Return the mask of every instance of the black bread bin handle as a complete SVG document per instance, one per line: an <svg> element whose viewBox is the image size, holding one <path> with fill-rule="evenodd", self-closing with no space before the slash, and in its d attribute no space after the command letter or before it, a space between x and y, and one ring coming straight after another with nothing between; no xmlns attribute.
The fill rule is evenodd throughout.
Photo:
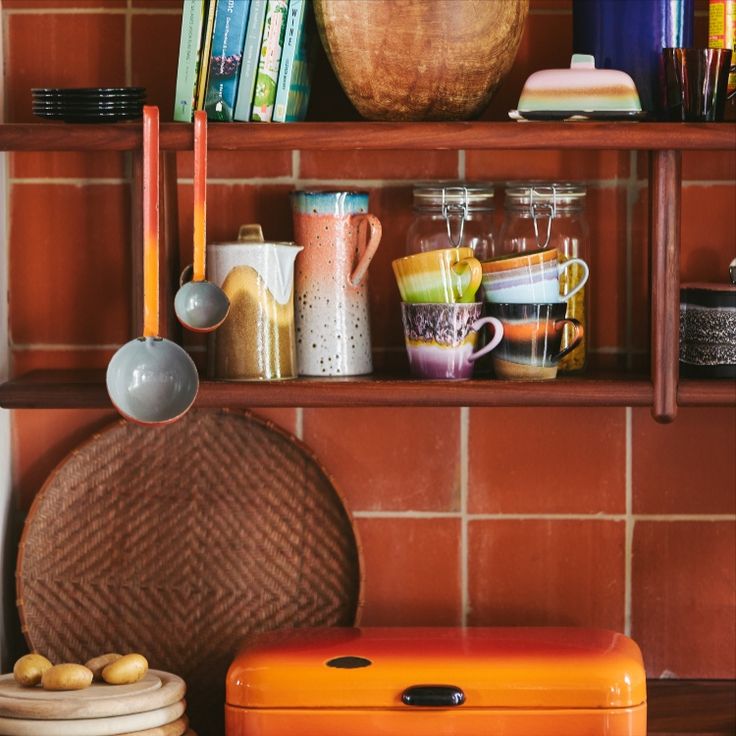
<svg viewBox="0 0 736 736"><path fill-rule="evenodd" d="M449 685L416 685L407 688L402 694L402 701L405 705L420 707L454 707L462 705L465 701L465 695L460 687Z"/></svg>

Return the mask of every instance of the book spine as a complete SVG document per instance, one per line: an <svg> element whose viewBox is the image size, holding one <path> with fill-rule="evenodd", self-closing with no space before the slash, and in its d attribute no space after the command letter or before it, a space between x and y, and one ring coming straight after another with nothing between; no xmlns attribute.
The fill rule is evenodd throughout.
<svg viewBox="0 0 736 736"><path fill-rule="evenodd" d="M303 35L303 24L306 4L305 0L289 0L286 29L277 85L273 116L274 122L285 122L286 112L293 73L293 69L297 54L298 46Z"/></svg>
<svg viewBox="0 0 736 736"><path fill-rule="evenodd" d="M195 109L200 110L204 109L204 104L209 68L210 51L212 43L212 37L217 0L208 0L206 20L203 28L202 47L199 69L197 87L197 96Z"/></svg>
<svg viewBox="0 0 736 736"><path fill-rule="evenodd" d="M211 121L233 121L238 79L240 74L250 0L219 0L214 21L213 37L204 107Z"/></svg>
<svg viewBox="0 0 736 736"><path fill-rule="evenodd" d="M251 0L251 5L246 34L241 71L237 92L234 119L240 121L250 121L255 83L257 72L267 6L268 0Z"/></svg>
<svg viewBox="0 0 736 736"><path fill-rule="evenodd" d="M182 18L175 98L175 103L173 117L174 121L191 122L195 103L196 91L204 15L205 0L183 0Z"/></svg>
<svg viewBox="0 0 736 736"><path fill-rule="evenodd" d="M287 0L269 0L260 55L259 64L254 93L251 121L270 121L272 116L286 24L286 17L288 6Z"/></svg>

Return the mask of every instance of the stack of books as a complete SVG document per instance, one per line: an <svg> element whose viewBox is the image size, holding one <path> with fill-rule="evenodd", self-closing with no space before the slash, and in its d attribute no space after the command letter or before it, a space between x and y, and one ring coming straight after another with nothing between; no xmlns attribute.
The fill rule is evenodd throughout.
<svg viewBox="0 0 736 736"><path fill-rule="evenodd" d="M267 121L282 122L303 120L306 114L311 86L311 49L315 34L311 0L183 0L183 8L174 115L174 121L192 122L194 111L204 109L210 121Z"/></svg>

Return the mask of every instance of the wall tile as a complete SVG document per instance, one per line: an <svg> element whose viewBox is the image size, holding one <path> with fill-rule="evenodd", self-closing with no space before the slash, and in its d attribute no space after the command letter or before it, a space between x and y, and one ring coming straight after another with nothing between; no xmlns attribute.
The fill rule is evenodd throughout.
<svg viewBox="0 0 736 736"><path fill-rule="evenodd" d="M598 627L622 630L624 623L624 524L619 522L564 520L484 520L469 522L469 554L470 608L469 625L564 625Z"/></svg>
<svg viewBox="0 0 736 736"><path fill-rule="evenodd" d="M460 522L455 519L374 519L358 518L357 529L362 548L364 576L363 597L365 602L360 623L367 626L386 625L396 626L411 625L459 625L461 621L459 575Z"/></svg>
<svg viewBox="0 0 736 736"><path fill-rule="evenodd" d="M13 463L14 489L17 501L23 509L29 508L34 497L50 473L74 448L96 432L119 418L113 410L33 410L15 410L12 414L13 438Z"/></svg>
<svg viewBox="0 0 736 736"><path fill-rule="evenodd" d="M51 9L63 10L86 9L102 9L106 10L115 9L124 9L126 5L127 0L3 0L3 10L26 10Z"/></svg>
<svg viewBox="0 0 736 736"><path fill-rule="evenodd" d="M649 197L648 187L638 188L637 195L631 212L632 250L632 344L634 348L648 351L650 347L650 316L651 312L650 298Z"/></svg>
<svg viewBox="0 0 736 736"><path fill-rule="evenodd" d="M459 459L459 409L376 408L357 409L305 409L303 417L304 441L313 449L344 494L351 510L418 510L450 511L458 508Z"/></svg>
<svg viewBox="0 0 736 736"><path fill-rule="evenodd" d="M727 151L684 151L682 155L682 175L684 180L736 180L736 151Z"/></svg>
<svg viewBox="0 0 736 736"><path fill-rule="evenodd" d="M488 108L482 115L482 119L508 120L508 111L517 108L519 97L524 83L532 72L540 69L569 67L572 50L572 22L568 13L556 14L530 14L527 19L517 56L508 74L495 93Z"/></svg>
<svg viewBox="0 0 736 736"><path fill-rule="evenodd" d="M723 283L727 281L729 263L736 255L736 184L726 184L715 186L684 186L682 193L681 265L681 281L717 281Z"/></svg>
<svg viewBox="0 0 736 736"><path fill-rule="evenodd" d="M636 522L633 546L632 635L642 648L648 676L656 678L664 674L685 678L736 678L736 536L733 522Z"/></svg>
<svg viewBox="0 0 736 736"><path fill-rule="evenodd" d="M665 426L652 421L649 409L634 409L632 425L632 467L634 512L657 514L736 514L736 411L732 408L680 408L675 422Z"/></svg>
<svg viewBox="0 0 736 736"><path fill-rule="evenodd" d="M175 94L181 20L179 15L163 15L147 14L132 16L132 85L146 87L147 103L160 106L161 122L172 121Z"/></svg>
<svg viewBox="0 0 736 736"><path fill-rule="evenodd" d="M306 150L300 152L300 178L305 179L319 178L332 179L456 179L458 175L458 151L405 151L401 152L376 150L364 151L314 151Z"/></svg>
<svg viewBox="0 0 736 736"><path fill-rule="evenodd" d="M125 86L125 59L124 46L125 20L122 14L48 14L11 14L6 16L7 37L5 79L6 83L6 121L11 122L28 122L34 120L31 114L31 87Z"/></svg>
<svg viewBox="0 0 736 736"><path fill-rule="evenodd" d="M280 151L219 151L209 150L207 160L208 179L241 179L292 176L292 152L284 150ZM193 178L193 152L177 152L177 174L179 178Z"/></svg>
<svg viewBox="0 0 736 736"><path fill-rule="evenodd" d="M28 350L12 350L12 375L19 376L34 370L105 370L109 361L114 353L114 349L76 349L55 350L32 349Z"/></svg>
<svg viewBox="0 0 736 736"><path fill-rule="evenodd" d="M535 408L471 408L470 413L469 436L469 512L474 513L621 513L625 512L625 410L610 408Z"/></svg>
<svg viewBox="0 0 736 736"><path fill-rule="evenodd" d="M12 340L17 343L60 343L107 344L126 341L130 334L130 225L128 188L120 185L82 187L59 185L26 184L12 187L10 238L10 307Z"/></svg>
<svg viewBox="0 0 736 736"><path fill-rule="evenodd" d="M597 151L573 150L543 151L517 150L479 151L467 150L466 155L466 173L468 179L489 179L498 181L528 179L579 181L622 179L628 177L630 156L628 151Z"/></svg>
<svg viewBox="0 0 736 736"><path fill-rule="evenodd" d="M10 155L10 176L17 179L32 178L73 178L77 179L96 178L110 178L123 179L129 176L128 155L123 153L97 151L93 153L69 152L15 152Z"/></svg>

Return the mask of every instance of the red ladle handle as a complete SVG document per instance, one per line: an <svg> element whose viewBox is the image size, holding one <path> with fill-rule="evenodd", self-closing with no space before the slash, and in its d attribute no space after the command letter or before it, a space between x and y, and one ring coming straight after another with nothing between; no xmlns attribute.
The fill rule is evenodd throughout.
<svg viewBox="0 0 736 736"><path fill-rule="evenodd" d="M143 111L143 218L144 240L144 322L143 337L157 337L159 326L159 163L159 109L155 106L144 106Z"/></svg>
<svg viewBox="0 0 736 736"><path fill-rule="evenodd" d="M207 113L202 110L195 112L194 119L194 243L193 270L193 282L205 281L205 273L206 213L206 187L207 165Z"/></svg>

